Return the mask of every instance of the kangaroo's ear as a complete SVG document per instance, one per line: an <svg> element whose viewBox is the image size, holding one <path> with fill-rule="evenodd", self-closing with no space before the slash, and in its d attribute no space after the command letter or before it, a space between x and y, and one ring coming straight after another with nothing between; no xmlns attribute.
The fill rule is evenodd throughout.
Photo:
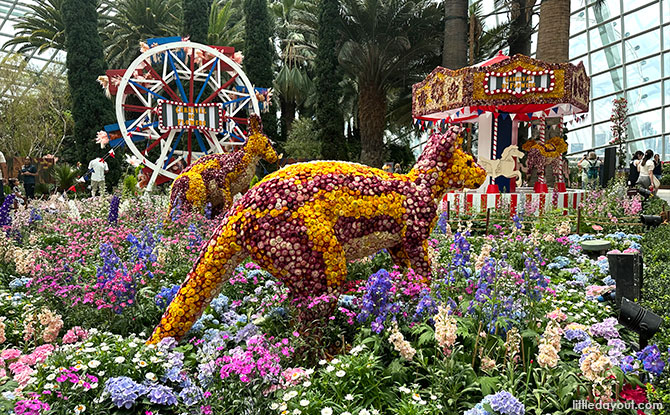
<svg viewBox="0 0 670 415"><path fill-rule="evenodd" d="M259 115L254 114L250 116L249 123L249 129L252 134L255 134L262 133L262 123Z"/></svg>

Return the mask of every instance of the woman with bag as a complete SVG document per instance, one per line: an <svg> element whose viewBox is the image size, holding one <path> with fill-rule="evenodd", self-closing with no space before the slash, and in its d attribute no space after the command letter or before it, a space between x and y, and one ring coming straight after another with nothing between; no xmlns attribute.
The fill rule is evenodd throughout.
<svg viewBox="0 0 670 415"><path fill-rule="evenodd" d="M649 148L645 153L644 158L640 162L638 166L638 170L640 174L637 184L645 184L649 183L649 190L655 195L660 186L660 181L655 177L653 173L655 166L653 158L655 153Z"/></svg>

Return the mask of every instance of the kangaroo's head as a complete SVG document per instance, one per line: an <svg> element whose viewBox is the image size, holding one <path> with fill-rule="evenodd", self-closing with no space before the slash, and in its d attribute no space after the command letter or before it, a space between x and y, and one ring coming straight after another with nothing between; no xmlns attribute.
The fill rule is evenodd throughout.
<svg viewBox="0 0 670 415"><path fill-rule="evenodd" d="M269 163L275 163L279 157L273 147L271 141L262 131L262 125L260 117L257 115L252 115L249 120L249 135L245 149L247 153L260 156Z"/></svg>
<svg viewBox="0 0 670 415"><path fill-rule="evenodd" d="M448 191L452 189L471 188L477 188L486 180L486 172L474 161L473 157L462 150L462 141L461 128L453 125L445 134L435 133L431 135L419 159L413 169L411 174L418 180L432 189L434 198L440 198Z"/></svg>

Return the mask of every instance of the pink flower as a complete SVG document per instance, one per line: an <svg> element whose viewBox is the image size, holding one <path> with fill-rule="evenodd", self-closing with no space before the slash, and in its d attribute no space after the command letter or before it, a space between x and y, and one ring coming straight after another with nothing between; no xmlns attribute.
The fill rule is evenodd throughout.
<svg viewBox="0 0 670 415"><path fill-rule="evenodd" d="M8 361L11 360L17 359L22 353L22 352L16 349L6 349L0 353L0 359Z"/></svg>
<svg viewBox="0 0 670 415"><path fill-rule="evenodd" d="M592 225L593 230L598 231L602 231L603 229L603 227L599 225L594 225L596 224Z"/></svg>

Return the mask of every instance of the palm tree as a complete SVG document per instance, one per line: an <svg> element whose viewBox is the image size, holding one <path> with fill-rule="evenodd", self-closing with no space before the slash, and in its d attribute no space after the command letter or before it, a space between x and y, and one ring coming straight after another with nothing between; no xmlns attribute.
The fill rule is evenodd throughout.
<svg viewBox="0 0 670 415"><path fill-rule="evenodd" d="M105 51L110 66L124 68L128 66L139 53L140 42L144 41L148 38L175 36L180 32L181 22L181 0L102 0L102 17L103 27L101 35L106 46Z"/></svg>
<svg viewBox="0 0 670 415"><path fill-rule="evenodd" d="M570 12L570 0L542 0L540 8L540 15L538 35L537 56L538 59L556 63L569 61Z"/></svg>
<svg viewBox="0 0 670 415"><path fill-rule="evenodd" d="M19 46L17 52L21 53L34 51L41 53L50 48L61 50L65 50L65 27L61 10L63 0L45 0L34 4L26 5L31 11L19 18L19 22L14 26L17 31L15 37L6 42L2 48L6 49L12 46Z"/></svg>
<svg viewBox="0 0 670 415"><path fill-rule="evenodd" d="M519 53L526 55L530 55L531 47L531 36L533 32L532 21L532 16L537 0L494 0L497 6L503 5L508 9L510 17L510 29L508 33L509 56Z"/></svg>
<svg viewBox="0 0 670 415"><path fill-rule="evenodd" d="M462 68L467 65L468 41L468 0L448 0L444 2L445 6L445 20L444 39L442 61L442 66L454 70Z"/></svg>
<svg viewBox="0 0 670 415"><path fill-rule="evenodd" d="M412 74L425 69L422 65L439 51L442 41L436 34L442 32L441 11L437 5L428 0L343 0L342 5L342 27L344 43L340 51L339 60L345 71L356 81L358 88L358 124L361 136L361 162L377 167L381 166L384 146L383 136L386 125L386 117L389 93L406 84L408 79Z"/></svg>
<svg viewBox="0 0 670 415"><path fill-rule="evenodd" d="M309 67L314 59L314 40L310 38L309 31L305 34L304 26L298 17L304 20L306 15L315 13L314 4L301 0L279 0L270 4L269 9L275 19L275 27L279 42L281 65L274 81L274 87L279 97L281 113L281 124L282 128L281 135L285 139L290 131L295 115L297 107L303 104L313 89L313 83L309 73Z"/></svg>
<svg viewBox="0 0 670 415"><path fill-rule="evenodd" d="M231 0L219 0L213 2L210 12L209 19L208 45L223 46L234 46L236 50L240 50L244 45L244 20L241 12L241 4L236 4Z"/></svg>
<svg viewBox="0 0 670 415"><path fill-rule="evenodd" d="M469 49L468 56L469 60L468 64L472 65L476 63L487 59L493 56L498 50L502 49L507 41L507 36L510 29L510 22L500 24L491 28L486 28L484 23L485 17L483 13L482 1L480 0L470 5L468 13L469 29L468 43Z"/></svg>

